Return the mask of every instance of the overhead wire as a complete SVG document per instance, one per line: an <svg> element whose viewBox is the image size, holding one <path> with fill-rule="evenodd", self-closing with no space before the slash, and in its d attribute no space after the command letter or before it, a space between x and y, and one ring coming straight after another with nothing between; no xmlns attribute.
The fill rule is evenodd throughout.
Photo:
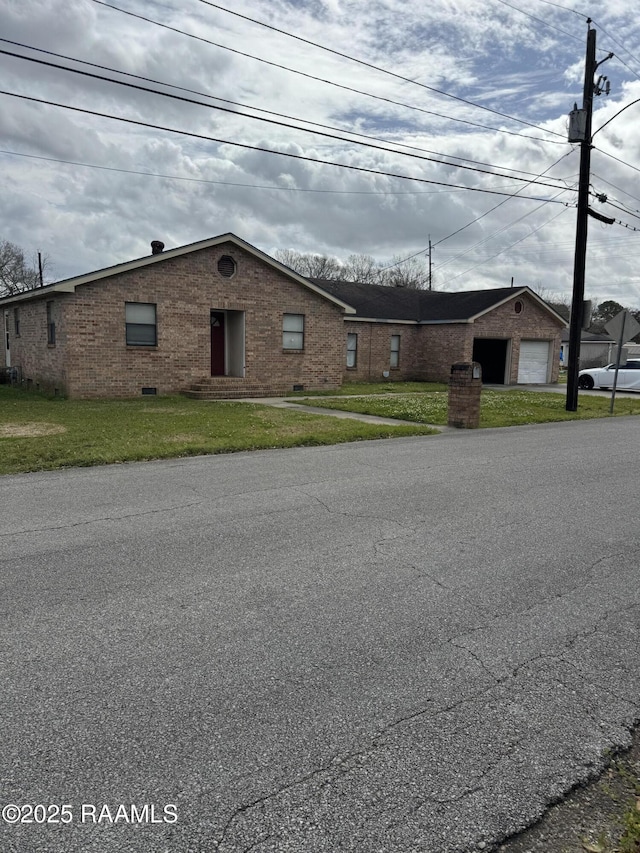
<svg viewBox="0 0 640 853"><path fill-rule="evenodd" d="M147 128L158 130L192 138L264 153L268 153L293 159L341 168L362 173L386 176L402 180L407 180L439 186L445 186L475 192L499 195L509 195L511 194L477 187L472 187L424 178L385 171L331 161L320 158L314 158L303 155L280 151L268 148L210 136L118 116L38 98L4 90L0 90L1 94L31 102L49 105L76 112ZM558 190L558 186L535 181L530 183ZM539 201L540 197L519 197ZM525 180L510 176L506 176L513 180Z"/></svg>
<svg viewBox="0 0 640 853"><path fill-rule="evenodd" d="M441 268L454 261L459 259L480 246L485 244L506 231L512 226L520 222L524 219L540 210L547 202L544 202L516 219L510 221L500 228L485 237L463 251L449 258L441 263L434 271ZM565 191L563 191L557 195L560 195ZM529 233L536 233L534 231ZM568 203L566 206L569 207Z"/></svg>
<svg viewBox="0 0 640 853"><path fill-rule="evenodd" d="M631 194L626 190L614 184L610 181L601 177L593 172L591 172L592 177L596 178L606 184L623 193L629 197L640 203L640 198L637 197Z"/></svg>
<svg viewBox="0 0 640 853"><path fill-rule="evenodd" d="M596 146L592 146L592 149L598 152L635 171L640 172L640 168L632 165L610 153Z"/></svg>
<svg viewBox="0 0 640 853"><path fill-rule="evenodd" d="M208 0L199 0L204 4L251 22L340 57L408 83L415 85L427 90L499 116L544 131L544 129L535 124L488 107L418 81L339 51L289 32L235 11L219 5ZM556 135L561 136L553 131L546 131ZM103 2L103 0L94 0L94 2Z"/></svg>
<svg viewBox="0 0 640 853"><path fill-rule="evenodd" d="M196 94L202 97L211 98L242 107L314 125L310 128L294 125L272 119L241 112L217 105L198 101L125 81L62 65L0 48L0 55L6 55L65 71L166 97L243 117L309 133L314 133L325 137L402 155L414 157L458 168L476 170L475 168L406 152L384 146L361 142L357 139L348 139L313 128L324 128L324 130L338 130L343 133L369 140L384 142L414 151L435 154L439 157L450 157L440 152L430 152L417 146L410 146L342 128L325 125L302 118L289 116L223 99L207 94L169 84L139 75L130 74L109 67L77 60L73 57L61 56L68 61L76 62L148 82ZM452 159L488 166L492 169L500 168L494 165L452 155ZM26 49L31 49L51 55L52 51L40 51L40 49L17 43L13 43L6 39L0 38L0 42L8 42ZM532 175L533 173L515 169L510 170L525 175ZM496 172L486 172L503 177L512 177Z"/></svg>
<svg viewBox="0 0 640 853"><path fill-rule="evenodd" d="M252 189L262 189L296 193L334 194L341 195L379 195L388 196L445 194L451 192L463 192L466 188L446 190L396 191L372 190L346 190L320 189L252 184L175 175L100 165L78 161L55 158L21 152L0 149L0 154L21 157L49 162L95 169L112 172L196 183L209 184ZM491 189L504 189L508 187L494 187Z"/></svg>
<svg viewBox="0 0 640 853"><path fill-rule="evenodd" d="M406 104L383 96L377 95L343 84L320 77L235 49L157 21L142 15L121 8L101 0L90 0L94 3L155 25L233 53L312 80L407 109L442 118L447 120L501 133L534 140L547 144L566 144L566 140L545 139L501 128L496 128L466 119L458 118L423 108ZM540 129L544 132L559 136L555 131ZM514 118L513 121L521 121Z"/></svg>
<svg viewBox="0 0 640 853"><path fill-rule="evenodd" d="M433 249L447 240L460 233L479 221L497 209L510 200L510 198L519 198L518 191L511 197L503 200L472 220L431 245L431 249ZM557 165L564 159L572 154L575 149L572 149L563 155L536 177L541 177ZM385 268L388 269L403 263L430 250L425 248Z"/></svg>
<svg viewBox="0 0 640 853"><path fill-rule="evenodd" d="M483 265L489 261L494 259L530 237L534 234L566 212L566 210L561 210L547 221L531 231L518 240L491 256L478 263L464 271L448 279L445 283L448 283L456 279L461 277Z"/></svg>
<svg viewBox="0 0 640 853"><path fill-rule="evenodd" d="M510 8L515 11L524 15L531 19L568 37L578 41L582 40L574 34L560 28L514 5L506 0L498 0L498 2Z"/></svg>
<svg viewBox="0 0 640 853"><path fill-rule="evenodd" d="M537 0L547 5L555 7L564 11L570 12L586 20L587 16L583 13L565 6L559 4L550 0Z"/></svg>

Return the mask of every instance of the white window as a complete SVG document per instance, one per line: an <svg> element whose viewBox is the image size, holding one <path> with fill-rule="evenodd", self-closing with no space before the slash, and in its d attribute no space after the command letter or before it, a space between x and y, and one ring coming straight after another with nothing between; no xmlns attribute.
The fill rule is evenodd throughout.
<svg viewBox="0 0 640 853"><path fill-rule="evenodd" d="M358 335L354 333L347 333L347 362L346 364L347 368L355 368L357 364L357 343Z"/></svg>
<svg viewBox="0 0 640 853"><path fill-rule="evenodd" d="M399 368L400 344L400 335L392 335L391 338L390 361L390 368Z"/></svg>
<svg viewBox="0 0 640 853"><path fill-rule="evenodd" d="M304 350L304 315L300 314L283 314L283 349L294 350Z"/></svg>
<svg viewBox="0 0 640 853"><path fill-rule="evenodd" d="M138 303L126 302L125 307L126 335L126 344L132 346L157 346L156 305L151 303Z"/></svg>

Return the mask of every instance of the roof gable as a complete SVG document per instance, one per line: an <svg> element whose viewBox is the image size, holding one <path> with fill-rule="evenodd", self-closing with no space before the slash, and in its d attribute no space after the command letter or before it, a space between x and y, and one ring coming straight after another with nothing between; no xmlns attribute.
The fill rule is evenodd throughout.
<svg viewBox="0 0 640 853"><path fill-rule="evenodd" d="M228 243L232 243L288 277L307 289L342 308L344 312L350 314L355 313L354 308L338 296L334 295L319 287L311 280L304 277L232 233L228 232L222 235L140 258L47 285L0 299L0 305L22 302L41 298L57 293L72 293L81 285L97 282L129 271L136 270L182 256L194 252Z"/></svg>
<svg viewBox="0 0 640 853"><path fill-rule="evenodd" d="M329 293L351 304L355 310L357 319L361 319L412 322L423 324L456 323L470 323L492 310L512 300L527 295L552 316L561 326L566 326L566 321L528 287L451 292L429 291L353 282L311 279Z"/></svg>

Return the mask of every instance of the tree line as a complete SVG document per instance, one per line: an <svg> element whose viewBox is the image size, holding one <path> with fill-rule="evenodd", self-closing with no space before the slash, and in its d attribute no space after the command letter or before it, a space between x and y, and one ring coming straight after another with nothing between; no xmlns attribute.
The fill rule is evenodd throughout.
<svg viewBox="0 0 640 853"><path fill-rule="evenodd" d="M387 263L383 263L366 254L352 254L344 261L332 256L312 253L304 253L289 249L274 252L274 258L305 277L329 280L337 280L415 289L428 289L430 284L428 262L422 257L403 259L396 256Z"/></svg>

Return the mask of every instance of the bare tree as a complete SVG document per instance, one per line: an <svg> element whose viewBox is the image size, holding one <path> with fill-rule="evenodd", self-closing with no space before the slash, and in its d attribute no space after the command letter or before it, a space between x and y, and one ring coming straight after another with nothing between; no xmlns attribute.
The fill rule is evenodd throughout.
<svg viewBox="0 0 640 853"><path fill-rule="evenodd" d="M31 264L26 261L23 250L17 245L7 241L0 241L0 297L13 295L25 291L34 289L40 286L40 273L37 260ZM43 273L48 264L48 259L46 258L42 261Z"/></svg>
<svg viewBox="0 0 640 853"><path fill-rule="evenodd" d="M429 285L429 277L428 266L424 258L420 257L415 257L407 259L401 259L396 256L392 260L392 265L383 271L384 280L382 283L397 287L403 287L411 289L426 289Z"/></svg>
<svg viewBox="0 0 640 853"><path fill-rule="evenodd" d="M562 293L558 294L543 286L539 282L534 286L532 286L532 290L564 319L569 322L571 311L571 296Z"/></svg>
<svg viewBox="0 0 640 853"><path fill-rule="evenodd" d="M372 256L361 254L352 254L347 259L341 271L341 278L346 281L350 281L371 284L384 284L383 275L380 263L376 262Z"/></svg>
<svg viewBox="0 0 640 853"><path fill-rule="evenodd" d="M330 256L311 253L302 253L294 250L287 249L275 251L274 258L305 277L331 279L336 280L341 278L342 265L338 259Z"/></svg>
<svg viewBox="0 0 640 853"><path fill-rule="evenodd" d="M425 259L416 257L407 259L392 258L391 266L386 268L369 255L359 254L351 254L345 262L330 256L299 252L287 249L275 251L274 258L304 276L313 278L348 281L416 289L425 288L428 284L428 269Z"/></svg>

